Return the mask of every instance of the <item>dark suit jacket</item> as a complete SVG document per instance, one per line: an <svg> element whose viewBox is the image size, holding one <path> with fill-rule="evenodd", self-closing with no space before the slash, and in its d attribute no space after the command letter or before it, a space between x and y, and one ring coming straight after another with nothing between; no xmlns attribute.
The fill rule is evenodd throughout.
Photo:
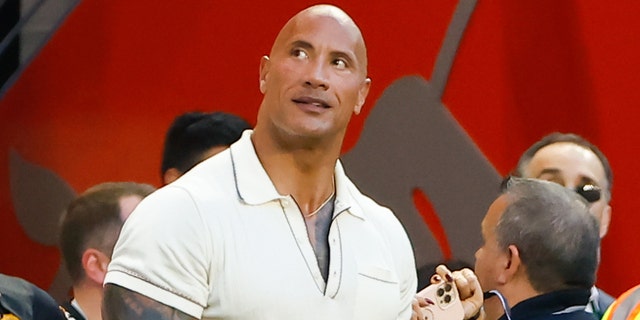
<svg viewBox="0 0 640 320"><path fill-rule="evenodd" d="M16 316L20 319L47 320L62 320L67 319L55 300L47 293L33 284L23 279L0 274L0 318L2 314L11 314Z"/></svg>

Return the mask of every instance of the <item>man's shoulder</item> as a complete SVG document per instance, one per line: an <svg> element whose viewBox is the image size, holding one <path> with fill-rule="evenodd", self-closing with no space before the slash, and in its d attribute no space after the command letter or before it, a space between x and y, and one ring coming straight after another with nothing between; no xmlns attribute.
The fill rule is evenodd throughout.
<svg viewBox="0 0 640 320"><path fill-rule="evenodd" d="M597 317L592 313L581 310L581 311L568 312L560 313L556 313L543 316L533 317L529 320L597 320Z"/></svg>
<svg viewBox="0 0 640 320"><path fill-rule="evenodd" d="M596 288L598 293L597 296L597 302L599 307L603 312L614 302L615 298L599 288Z"/></svg>
<svg viewBox="0 0 640 320"><path fill-rule="evenodd" d="M375 223L383 233L406 237L406 231L399 220L391 209L379 203L374 199L363 193L358 189L354 183L348 180L347 188L352 203L350 204L357 206L357 209L351 208L354 210L359 210L365 219L369 220Z"/></svg>
<svg viewBox="0 0 640 320"><path fill-rule="evenodd" d="M0 274L0 311L7 312L16 316L20 319L32 319L36 320L41 319L65 319L66 317L53 298L43 290L31 283L23 279L2 274Z"/></svg>
<svg viewBox="0 0 640 320"><path fill-rule="evenodd" d="M345 186L349 193L350 197L365 206L371 209L392 214L392 210L389 208L379 203L374 199L367 195L363 193L360 189L349 177L345 175L341 181Z"/></svg>
<svg viewBox="0 0 640 320"><path fill-rule="evenodd" d="M621 294L610 306L607 310L605 314L602 318L603 320L620 319L640 319L640 285L637 285Z"/></svg>
<svg viewBox="0 0 640 320"><path fill-rule="evenodd" d="M341 182L345 183L345 187L351 200L355 202L361 209L367 212L373 212L377 215L389 215L393 216L393 213L391 209L379 203L375 200L369 196L361 192L361 191L348 177Z"/></svg>
<svg viewBox="0 0 640 320"><path fill-rule="evenodd" d="M177 187L192 192L196 192L199 190L215 188L227 188L234 182L229 179L233 179L233 168L229 152L229 150L227 149L216 155L203 161L187 172L171 184L167 186Z"/></svg>

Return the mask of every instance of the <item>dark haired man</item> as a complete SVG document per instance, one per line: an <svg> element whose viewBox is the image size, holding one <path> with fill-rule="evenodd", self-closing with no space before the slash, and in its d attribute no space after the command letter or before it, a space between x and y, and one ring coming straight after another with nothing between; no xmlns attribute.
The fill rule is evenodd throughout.
<svg viewBox="0 0 640 320"><path fill-rule="evenodd" d="M167 131L165 139L161 168L162 179L164 184L172 182L204 159L214 155L227 148L233 143L239 139L243 131L251 128L250 124L238 116L223 112L213 112L209 113L199 112L187 112L176 117Z"/></svg>
<svg viewBox="0 0 640 320"><path fill-rule="evenodd" d="M60 231L60 248L64 262L73 282L73 290L74 298L64 306L71 315L77 320L89 319L94 320L101 320L101 305L103 294L103 281L107 271L107 266L110 261L114 246L124 222L141 200L155 190L153 186L132 182L109 182L99 184L90 188L71 202L63 215Z"/></svg>

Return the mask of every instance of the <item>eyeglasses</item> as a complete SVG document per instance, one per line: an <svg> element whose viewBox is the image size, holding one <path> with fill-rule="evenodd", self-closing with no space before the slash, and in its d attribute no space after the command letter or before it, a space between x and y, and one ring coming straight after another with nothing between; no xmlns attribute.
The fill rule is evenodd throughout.
<svg viewBox="0 0 640 320"><path fill-rule="evenodd" d="M602 195L602 190L599 186L587 183L583 185L575 187L573 190L585 199L589 203L593 203L601 199ZM509 174L502 180L500 188L503 190L507 189L509 184L510 184L513 177L519 177L515 174Z"/></svg>
<svg viewBox="0 0 640 320"><path fill-rule="evenodd" d="M601 188L595 185L589 184L584 184L586 185L579 186L574 189L574 191L583 197L587 202L592 203L596 202L596 201L600 200L602 192Z"/></svg>

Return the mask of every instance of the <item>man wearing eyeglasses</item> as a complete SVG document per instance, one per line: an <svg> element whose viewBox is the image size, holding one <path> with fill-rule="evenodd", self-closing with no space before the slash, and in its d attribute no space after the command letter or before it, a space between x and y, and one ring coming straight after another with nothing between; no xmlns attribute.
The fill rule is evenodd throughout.
<svg viewBox="0 0 640 320"><path fill-rule="evenodd" d="M515 171L517 176L540 179L555 182L575 191L586 199L590 203L589 210L599 223L599 234L602 239L607 233L610 221L611 213L610 201L613 176L610 165L605 155L594 145L582 137L576 134L555 132L544 137L524 152L519 161ZM603 291L593 287L591 300L586 309L593 312L600 319L604 312L614 299Z"/></svg>

